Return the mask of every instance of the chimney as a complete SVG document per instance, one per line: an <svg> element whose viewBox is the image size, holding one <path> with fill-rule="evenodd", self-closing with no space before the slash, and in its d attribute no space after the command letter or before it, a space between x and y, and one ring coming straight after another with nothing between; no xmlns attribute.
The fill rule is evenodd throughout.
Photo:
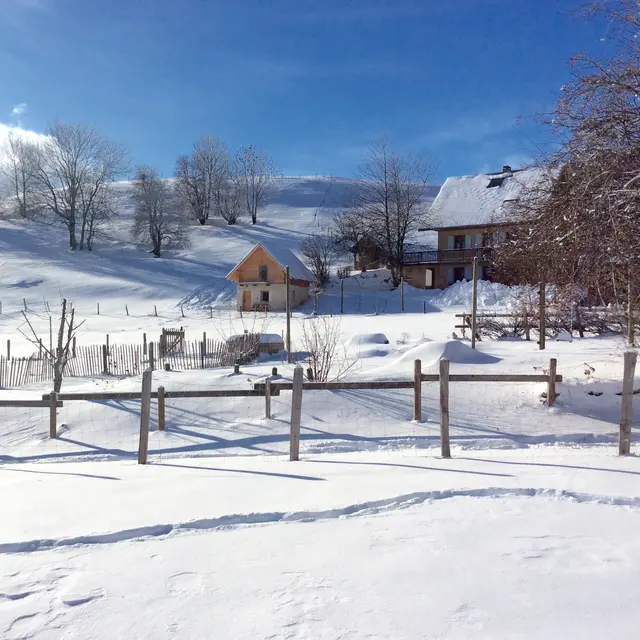
<svg viewBox="0 0 640 640"><path fill-rule="evenodd" d="M508 173L512 171L512 169L510 165L503 165L502 172L503 173Z"/></svg>

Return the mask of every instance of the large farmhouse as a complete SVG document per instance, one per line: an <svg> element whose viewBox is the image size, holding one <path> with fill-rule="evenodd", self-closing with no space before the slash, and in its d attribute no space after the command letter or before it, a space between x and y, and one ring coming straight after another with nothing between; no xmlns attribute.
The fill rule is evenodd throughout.
<svg viewBox="0 0 640 640"><path fill-rule="evenodd" d="M423 230L437 231L437 248L406 252L403 271L405 279L414 286L420 288L444 288L458 281L471 279L473 260L477 256L480 269L479 278L488 280L492 279L492 252L494 244L509 228L509 211L519 199L527 187L540 180L542 175L539 169L514 170L509 166L504 166L501 172L448 178L433 203L431 209L433 223Z"/></svg>
<svg viewBox="0 0 640 640"><path fill-rule="evenodd" d="M237 283L237 305L239 310L248 311L256 310L267 311L282 311L286 309L286 266L290 271L290 284L291 306L293 308L307 300L309 296L309 287L313 279L311 274L305 266L289 249L258 243L252 249L225 278Z"/></svg>

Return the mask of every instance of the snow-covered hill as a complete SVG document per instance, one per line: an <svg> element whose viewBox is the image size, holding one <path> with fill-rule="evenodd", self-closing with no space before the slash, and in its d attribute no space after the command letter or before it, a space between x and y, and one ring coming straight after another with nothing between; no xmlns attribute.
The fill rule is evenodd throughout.
<svg viewBox="0 0 640 640"><path fill-rule="evenodd" d="M225 280L225 276L256 242L261 241L285 246L297 252L303 237L324 225L344 203L354 182L349 179L322 177L286 177L280 179L279 190L260 213L258 225L252 225L245 218L233 227L218 219L203 227L194 222L190 230L190 246L184 250L166 252L164 258L156 259L135 247L130 238L132 210L127 194L128 183L119 183L121 205L118 220L103 231L91 253L69 251L66 232L62 227L41 222L0 219L0 298L5 312L22 308L24 298L31 307L42 306L46 299L52 306L62 295L72 300L78 310L94 311L99 302L102 312L122 310L124 305L151 310L154 303L159 309L174 307L184 301L221 307L231 304L234 286ZM432 186L426 192L431 201L440 187Z"/></svg>

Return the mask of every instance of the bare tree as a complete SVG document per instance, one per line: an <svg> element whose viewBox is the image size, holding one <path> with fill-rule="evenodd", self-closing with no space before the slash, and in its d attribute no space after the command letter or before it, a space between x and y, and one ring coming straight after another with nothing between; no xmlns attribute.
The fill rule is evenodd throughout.
<svg viewBox="0 0 640 640"><path fill-rule="evenodd" d="M193 216L199 221L201 225L205 225L210 216L221 202L228 189L229 167L229 157L225 144L213 135L203 135L194 145L192 153L188 156L181 156L177 162L175 172L178 193Z"/></svg>
<svg viewBox="0 0 640 640"><path fill-rule="evenodd" d="M228 225L232 225L236 224L242 211L242 186L239 182L236 175L230 174L222 183L216 193L216 200L215 207L216 213L226 221Z"/></svg>
<svg viewBox="0 0 640 640"><path fill-rule="evenodd" d="M71 347L78 330L86 321L75 324L75 310L67 300L63 298L61 306L61 314L58 328L56 346L51 345L47 348L35 331L25 311L21 311L30 332L20 330L23 336L33 344L43 351L46 356L52 361L54 370L54 390L56 393L60 392L67 364L71 356Z"/></svg>
<svg viewBox="0 0 640 640"><path fill-rule="evenodd" d="M326 316L318 316L313 318L302 321L300 347L305 356L313 380L323 382L340 379L356 366L359 358L350 356L344 344L339 319Z"/></svg>
<svg viewBox="0 0 640 640"><path fill-rule="evenodd" d="M251 216L252 224L256 224L259 210L265 204L268 197L275 189L275 180L278 174L274 161L270 158L262 148L258 149L254 146L250 145L239 150L235 158L235 166L236 178L245 200L247 213Z"/></svg>
<svg viewBox="0 0 640 640"><path fill-rule="evenodd" d="M139 245L143 246L151 244L154 257L161 257L162 251L166 248L184 246L188 239L188 231L186 219L172 186L160 176L154 168L143 165L137 167L135 177L132 182L131 195L135 208L134 224L132 231L132 235Z"/></svg>
<svg viewBox="0 0 640 640"><path fill-rule="evenodd" d="M91 229L96 227L90 221L95 215L98 200L104 200L115 179L125 173L127 166L127 153L124 147L113 142L89 126L82 124L66 124L55 120L47 129L47 137L38 149L36 171L37 205L41 210L51 213L64 223L69 233L69 244L72 249L84 249L92 245Z"/></svg>
<svg viewBox="0 0 640 640"><path fill-rule="evenodd" d="M370 147L369 151L360 166L357 186L353 196L348 220L352 221L358 217L362 220L362 227L365 234L376 239L379 243L389 267L394 287L400 284L407 240L426 220L427 210L424 198L428 178L434 166L423 157L393 150L385 140L381 140Z"/></svg>
<svg viewBox="0 0 640 640"><path fill-rule="evenodd" d="M38 149L36 143L27 140L15 132L11 131L8 136L5 146L0 152L0 173L5 179L12 204L12 208L20 217L25 218L34 210L34 196L36 181L37 157Z"/></svg>
<svg viewBox="0 0 640 640"><path fill-rule="evenodd" d="M552 117L544 119L558 136L562 148L547 159L547 170L551 178L542 182L518 203L515 219L517 223L510 237L497 248L498 266L503 274L511 273L527 283L540 278L562 286L582 285L591 300L634 305L639 292L635 289L640 261L640 75L640 46L637 36L640 25L640 13L637 0L614 0L589 4L584 12L588 16L603 16L607 19L609 45L606 56L599 59L581 53L572 59L573 79L563 89Z"/></svg>
<svg viewBox="0 0 640 640"><path fill-rule="evenodd" d="M314 277L315 284L321 289L330 279L330 271L333 264L334 252L334 243L332 238L327 231L312 234L306 237L301 244L301 252L305 262Z"/></svg>

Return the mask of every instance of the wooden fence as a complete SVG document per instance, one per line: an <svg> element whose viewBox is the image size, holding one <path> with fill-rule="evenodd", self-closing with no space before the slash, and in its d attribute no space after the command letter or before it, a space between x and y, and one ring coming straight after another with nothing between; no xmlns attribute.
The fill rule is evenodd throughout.
<svg viewBox="0 0 640 640"><path fill-rule="evenodd" d="M0 406L23 407L27 406L50 407L50 418L49 433L51 438L57 437L57 408L62 406L62 401L95 401L140 399L141 405L139 463L146 465L151 399L157 399L158 430L165 430L165 401L171 398L234 397L261 396L265 398L265 419L271 419L271 398L285 390L292 390L290 429L290 461L299 460L300 433L303 392L316 390L397 389L414 389L413 400L413 419L419 422L422 418L422 382L439 382L440 426L441 454L443 458L451 458L449 434L449 382L547 382L546 403L551 407L557 398L556 384L564 379L557 372L557 360L550 359L548 372L544 374L450 374L448 359L440 362L438 374L422 374L420 359L415 361L413 380L400 381L304 382L302 366L295 367L293 382L279 382L268 377L263 383L255 383L252 389L238 389L167 391L162 386L154 393L151 389L151 369L143 373L142 391L137 392L71 393L47 393L37 400L3 401ZM635 393L633 386L637 356L636 352L630 351L625 354L625 364L620 425L619 454L624 455L630 453L631 437L632 403Z"/></svg>
<svg viewBox="0 0 640 640"><path fill-rule="evenodd" d="M257 357L259 350L259 341L251 333L246 341L242 335L237 339L225 342L208 339L204 335L201 341L183 341L172 349L161 349L160 342L143 342L143 344L111 344L80 346L73 346L64 373L64 377L89 377L107 375L122 377L131 377L140 375L145 368L156 369L164 369L176 371L210 369L248 363ZM20 358L0 356L0 388L15 388L34 383L40 383L53 380L53 361L45 355L36 355Z"/></svg>
<svg viewBox="0 0 640 640"><path fill-rule="evenodd" d="M51 360L45 356L41 357L34 356L28 357L17 357L6 358L0 355L0 388L12 388L24 386L29 384L45 382L53 379L53 364Z"/></svg>

